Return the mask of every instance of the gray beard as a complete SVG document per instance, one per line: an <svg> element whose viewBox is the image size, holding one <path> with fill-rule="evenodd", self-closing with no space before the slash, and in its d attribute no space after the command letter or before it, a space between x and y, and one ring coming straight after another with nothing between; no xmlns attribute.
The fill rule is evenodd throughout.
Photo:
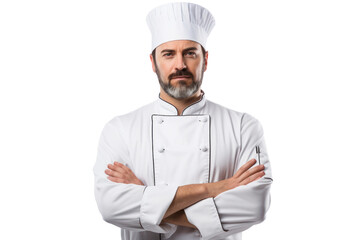
<svg viewBox="0 0 360 240"><path fill-rule="evenodd" d="M192 77L192 82L188 87L185 82L184 84L183 82L179 82L179 86L176 87L170 84L171 80L166 84L162 80L159 72L157 66L156 67L156 72L160 86L168 95L176 99L181 100L186 99L192 96L200 89L202 82L205 64L204 63L203 67L199 82L198 80L196 83Z"/></svg>
<svg viewBox="0 0 360 240"><path fill-rule="evenodd" d="M185 99L190 97L196 93L199 89L201 85L201 81L197 82L194 82L194 81L188 86L180 82L180 85L175 87L170 84L170 82L167 84L164 83L158 76L158 78L160 85L165 92L170 96L176 99Z"/></svg>

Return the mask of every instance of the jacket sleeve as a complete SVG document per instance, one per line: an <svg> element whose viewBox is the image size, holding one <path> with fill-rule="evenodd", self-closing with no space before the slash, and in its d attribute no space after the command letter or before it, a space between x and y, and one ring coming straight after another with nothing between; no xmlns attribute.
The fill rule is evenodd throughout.
<svg viewBox="0 0 360 240"><path fill-rule="evenodd" d="M243 114L241 119L240 134L241 146L239 155L236 160L234 174L244 163L253 158L257 159L257 164L264 164L265 168L265 176L258 180L244 186L241 186L222 193L216 197L205 199L185 209L186 215L189 221L197 227L202 235L203 239L219 239L245 230L256 224L261 222L265 219L265 215L270 205L270 186L272 182L272 177L270 164L265 144L262 126L257 119L247 114ZM256 148L260 149L260 153L257 153Z"/></svg>
<svg viewBox="0 0 360 240"><path fill-rule="evenodd" d="M161 224L162 219L173 199L178 187L162 186L144 186L132 184L115 183L107 179L105 172L108 164L117 161L127 166L131 166L127 144L122 135L120 120L115 118L106 124L101 134L95 166L93 168L95 180L95 198L100 212L105 221L119 227L133 231L149 231L159 233L163 233L167 236L171 235L176 229L176 225L170 224Z"/></svg>

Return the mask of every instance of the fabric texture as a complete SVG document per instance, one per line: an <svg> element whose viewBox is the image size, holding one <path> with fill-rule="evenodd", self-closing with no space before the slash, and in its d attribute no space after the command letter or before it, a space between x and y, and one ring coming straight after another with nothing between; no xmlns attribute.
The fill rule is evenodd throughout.
<svg viewBox="0 0 360 240"><path fill-rule="evenodd" d="M272 181L271 169L264 138L264 133L260 122L251 115L231 110L206 99L204 93L202 98L185 109L182 115L177 115L177 108L160 98L156 101L127 114L115 117L106 124L101 134L96 162L94 167L95 183L95 195L99 210L104 220L120 228L123 240L157 239L182 240L209 239L240 240L242 231L264 220L270 205L270 188ZM244 163L253 158L260 160L265 167L265 176L254 182L222 193L214 198L207 198L184 209L188 220L199 230L163 223L162 219L173 199L179 186L198 183L216 182L231 177ZM129 167L146 186L110 182L104 172L108 164L117 161Z"/></svg>
<svg viewBox="0 0 360 240"><path fill-rule="evenodd" d="M215 25L215 19L207 9L199 5L185 2L179 2L175 3L171 3L159 6L148 13L146 20L152 36L152 42L151 51L163 43L174 40L191 40L200 43L206 50L206 44L208 36Z"/></svg>

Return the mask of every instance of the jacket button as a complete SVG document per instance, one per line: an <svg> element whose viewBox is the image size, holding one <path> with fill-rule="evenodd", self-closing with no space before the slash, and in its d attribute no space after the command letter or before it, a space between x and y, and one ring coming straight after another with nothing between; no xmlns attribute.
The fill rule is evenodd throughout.
<svg viewBox="0 0 360 240"><path fill-rule="evenodd" d="M160 153L162 153L166 150L163 148L159 148L158 151Z"/></svg>
<svg viewBox="0 0 360 240"><path fill-rule="evenodd" d="M208 148L207 147L203 147L199 149L202 151L205 152L209 151L208 150Z"/></svg>
<svg viewBox="0 0 360 240"><path fill-rule="evenodd" d="M200 117L199 122L205 122L203 123L207 122L208 119L205 117L202 118L201 119Z"/></svg>

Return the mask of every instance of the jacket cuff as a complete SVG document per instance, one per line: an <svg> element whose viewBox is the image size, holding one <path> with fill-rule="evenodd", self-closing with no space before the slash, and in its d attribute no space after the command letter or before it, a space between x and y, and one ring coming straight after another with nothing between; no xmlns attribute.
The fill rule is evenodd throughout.
<svg viewBox="0 0 360 240"><path fill-rule="evenodd" d="M140 222L142 226L145 230L153 232L166 234L168 236L175 232L176 228L176 225L165 223L161 224L163 217L172 202L175 195L178 187L172 186L149 186L145 188L141 204L140 211Z"/></svg>
<svg viewBox="0 0 360 240"><path fill-rule="evenodd" d="M214 236L224 232L217 209L213 198L207 198L185 209L184 210L187 217L188 221L197 227L201 234L203 239L209 239Z"/></svg>

